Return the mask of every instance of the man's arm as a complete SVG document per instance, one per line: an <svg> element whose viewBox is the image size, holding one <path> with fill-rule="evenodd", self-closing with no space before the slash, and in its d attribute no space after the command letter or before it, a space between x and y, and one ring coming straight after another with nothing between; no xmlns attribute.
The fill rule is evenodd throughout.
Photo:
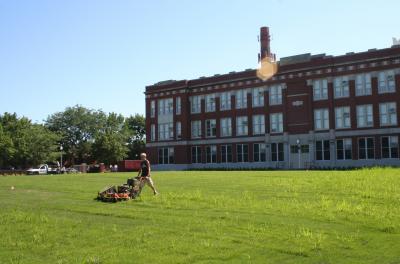
<svg viewBox="0 0 400 264"><path fill-rule="evenodd" d="M141 175L142 169L140 168L138 172L137 178L138 177Z"/></svg>
<svg viewBox="0 0 400 264"><path fill-rule="evenodd" d="M148 169L148 176L151 176L151 168L150 163L151 162L147 161Z"/></svg>

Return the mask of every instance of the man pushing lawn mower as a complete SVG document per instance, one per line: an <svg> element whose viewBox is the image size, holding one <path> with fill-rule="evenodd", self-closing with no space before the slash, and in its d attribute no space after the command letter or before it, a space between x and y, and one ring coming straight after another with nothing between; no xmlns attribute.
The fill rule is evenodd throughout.
<svg viewBox="0 0 400 264"><path fill-rule="evenodd" d="M145 184L149 185L153 191L154 195L159 195L155 188L150 173L151 171L150 166L150 162L146 158L146 154L142 152L140 156L141 158L141 164L139 172L137 177L127 180L127 183L119 186L110 186L105 188L99 192L96 199L101 201L108 202L114 202L133 199L136 199L140 194Z"/></svg>
<svg viewBox="0 0 400 264"><path fill-rule="evenodd" d="M146 183L153 191L154 195L158 195L158 193L155 188L151 176L150 171L151 173L150 163L147 159L147 157L146 153L141 153L140 155L141 161L142 159L140 169L138 173L138 179L140 176L140 189L142 189Z"/></svg>

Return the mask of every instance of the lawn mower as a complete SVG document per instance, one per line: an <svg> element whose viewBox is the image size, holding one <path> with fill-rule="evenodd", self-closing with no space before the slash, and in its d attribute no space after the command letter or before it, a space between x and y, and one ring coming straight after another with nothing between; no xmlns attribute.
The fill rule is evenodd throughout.
<svg viewBox="0 0 400 264"><path fill-rule="evenodd" d="M113 202L124 201L137 198L140 194L143 186L142 187L141 181L141 177L134 177L136 178L131 178L127 180L127 183L122 185L116 186L109 186L103 189L99 192L98 193L97 200L105 202Z"/></svg>

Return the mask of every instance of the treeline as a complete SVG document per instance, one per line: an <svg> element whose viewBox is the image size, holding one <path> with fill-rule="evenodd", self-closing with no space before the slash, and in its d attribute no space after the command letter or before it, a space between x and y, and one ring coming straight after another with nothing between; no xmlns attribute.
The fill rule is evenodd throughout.
<svg viewBox="0 0 400 264"><path fill-rule="evenodd" d="M51 115L45 120L44 124L37 124L24 117L19 118L16 114L5 113L0 116L0 168L25 168L47 162L54 163L60 160L61 155L63 155L64 165L69 166L75 164L101 162L108 164L114 164L123 159L137 159L140 153L144 151L145 145L145 117L138 114L127 117L114 113L106 113L100 110L93 110L77 105Z"/></svg>

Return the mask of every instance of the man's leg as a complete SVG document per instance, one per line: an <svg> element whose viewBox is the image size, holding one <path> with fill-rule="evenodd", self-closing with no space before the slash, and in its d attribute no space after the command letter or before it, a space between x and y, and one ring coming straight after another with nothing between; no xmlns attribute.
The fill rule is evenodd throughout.
<svg viewBox="0 0 400 264"><path fill-rule="evenodd" d="M158 193L155 188L154 185L153 181L152 181L151 177L148 177L146 180L147 185L149 185L149 186L153 191L153 192L155 195L158 194Z"/></svg>

